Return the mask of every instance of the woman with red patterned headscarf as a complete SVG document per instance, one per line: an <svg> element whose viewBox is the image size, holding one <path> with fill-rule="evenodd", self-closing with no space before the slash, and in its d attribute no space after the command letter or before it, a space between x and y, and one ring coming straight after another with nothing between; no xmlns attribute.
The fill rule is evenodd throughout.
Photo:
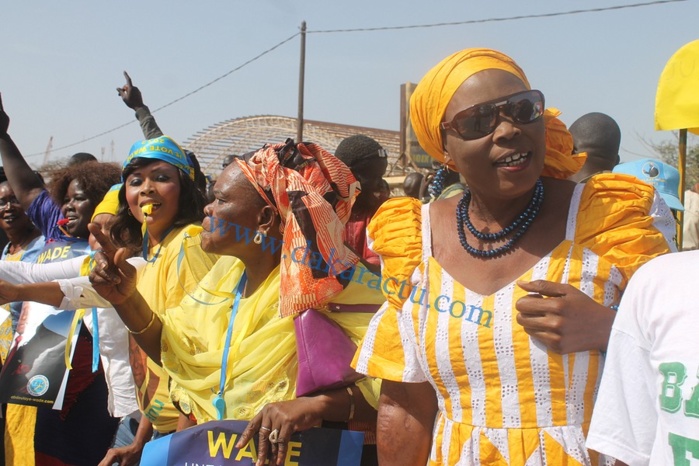
<svg viewBox="0 0 699 466"><path fill-rule="evenodd" d="M309 309L325 310L336 305L373 304L375 309L384 300L377 288L369 288L369 278L380 279L363 268L357 256L344 244L343 231L359 186L346 165L315 144L294 144L290 142L265 147L246 161L239 159L224 169L214 188L215 200L206 207L200 246L206 251L223 255L195 291L183 299L180 306L156 315L141 299L133 284L133 270L123 261L124 253L108 251L109 261L99 261L92 275L95 288L114 304L128 328L142 329L134 334L139 345L171 375L171 397L183 412L198 423L219 419L252 420L238 446L242 447L254 435L261 436L260 454L283 461L291 434L325 422L361 421L374 425L377 382L367 379L297 397L298 366L294 317ZM371 313L323 313L339 325L356 344L364 335Z"/></svg>

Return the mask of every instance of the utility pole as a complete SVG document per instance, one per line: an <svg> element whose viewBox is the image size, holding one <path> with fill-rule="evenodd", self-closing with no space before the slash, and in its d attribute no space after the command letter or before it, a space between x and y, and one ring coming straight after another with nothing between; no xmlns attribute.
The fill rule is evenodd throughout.
<svg viewBox="0 0 699 466"><path fill-rule="evenodd" d="M304 107L304 91L305 69L305 54L306 32L306 23L304 20L301 24L300 68L299 75L298 108L297 121L297 133L296 142L298 143L303 141L303 135L304 117L303 113Z"/></svg>
<svg viewBox="0 0 699 466"><path fill-rule="evenodd" d="M679 129L679 136L678 158L679 176L679 183L678 196L682 204L684 204L685 180L686 163L687 141L687 129ZM683 240L683 226L684 218L683 211L677 211L678 222L676 232L677 248L681 251Z"/></svg>
<svg viewBox="0 0 699 466"><path fill-rule="evenodd" d="M50 136L46 149L44 153L44 157L43 159L42 166L46 164L48 161L52 150L53 140L53 136Z"/></svg>

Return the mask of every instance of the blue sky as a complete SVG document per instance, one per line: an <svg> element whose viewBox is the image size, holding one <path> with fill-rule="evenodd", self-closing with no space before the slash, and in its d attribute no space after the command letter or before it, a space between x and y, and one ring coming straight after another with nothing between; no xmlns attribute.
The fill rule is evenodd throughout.
<svg viewBox="0 0 699 466"><path fill-rule="evenodd" d="M543 90L548 105L560 108L567 125L586 112L601 111L615 117L622 129L622 161L654 155L642 140L657 142L674 138L671 132L654 132L653 119L656 84L666 62L682 45L698 38L699 3L695 0L592 13L439 27L345 33L320 33L311 31L443 23L541 14L633 4L644 0L610 1L499 0L495 1L442 0L417 2L392 0L341 2L315 0L183 1L98 2L83 0L63 2L40 0L29 2L9 2L2 10L0 86L5 109L12 119L10 132L32 165L40 165L50 136L54 138L51 160L59 160L81 150L121 162L133 142L143 137L135 123L98 138L64 149L57 150L133 120L133 113L123 105L115 89L123 83L122 70L128 70L152 110L207 84L299 31L302 20L307 22L305 117L309 119L395 130L399 128L399 84L418 80L433 65L450 53L473 45L496 48L512 56L525 70L533 87ZM297 111L299 36L259 59L195 94L155 114L163 130L180 142L209 126L228 119L263 114L295 116Z"/></svg>

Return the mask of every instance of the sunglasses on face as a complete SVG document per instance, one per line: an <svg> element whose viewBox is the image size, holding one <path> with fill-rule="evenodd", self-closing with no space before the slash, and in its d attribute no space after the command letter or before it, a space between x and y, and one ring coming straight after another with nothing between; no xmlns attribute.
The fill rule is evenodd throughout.
<svg viewBox="0 0 699 466"><path fill-rule="evenodd" d="M452 129L464 140L473 140L481 138L494 132L499 123L501 113L516 123L527 124L536 121L544 112L544 96L539 90L529 90L511 95L497 101L478 104L461 111L455 115L451 122L441 122L441 128L445 130Z"/></svg>

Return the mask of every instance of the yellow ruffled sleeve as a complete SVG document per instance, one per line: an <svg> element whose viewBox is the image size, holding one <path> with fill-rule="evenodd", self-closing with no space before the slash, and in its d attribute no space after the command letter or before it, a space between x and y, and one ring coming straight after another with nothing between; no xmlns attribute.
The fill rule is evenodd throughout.
<svg viewBox="0 0 699 466"><path fill-rule="evenodd" d="M604 173L592 177L587 183L581 195L575 234L575 242L590 249L602 258L615 266L622 275L621 290L625 288L628 281L639 267L656 256L670 252L674 249L671 237L675 222L668 207L661 202L653 187L640 181L634 177L620 174Z"/></svg>
<svg viewBox="0 0 699 466"><path fill-rule="evenodd" d="M415 351L407 341L403 342L399 325L399 315L403 302L408 298L411 287L411 277L415 269L420 265L422 252L421 213L421 204L418 200L410 198L395 198L384 203L374 216L368 227L368 235L371 247L380 256L382 266L381 289L387 301L373 317L366 334L354 358L353 365L358 372L374 377L396 381L403 381L406 367L406 352Z"/></svg>
<svg viewBox="0 0 699 466"><path fill-rule="evenodd" d="M392 305L399 308L406 299L405 292L400 293L401 286L405 283L409 283L411 274L420 263L422 251L421 212L422 203L418 200L406 197L391 199L384 203L374 216L368 226L368 236L372 250L381 257L383 293Z"/></svg>

